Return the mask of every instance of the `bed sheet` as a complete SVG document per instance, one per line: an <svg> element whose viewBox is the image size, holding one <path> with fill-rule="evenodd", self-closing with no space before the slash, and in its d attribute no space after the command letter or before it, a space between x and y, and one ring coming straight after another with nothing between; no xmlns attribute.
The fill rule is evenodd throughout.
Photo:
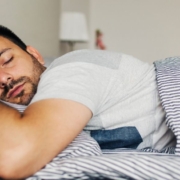
<svg viewBox="0 0 180 180"><path fill-rule="evenodd" d="M76 179L80 180L89 179L110 179L117 180L122 179L133 180L133 179L140 180L151 179L165 180L178 179L180 176L180 156L172 154L175 148L169 148L163 151L163 153L149 148L140 150L128 149L105 150L102 152L99 147L99 146L89 135L84 132L82 132L65 150L56 157L42 169L38 172L25 180L43 180Z"/></svg>

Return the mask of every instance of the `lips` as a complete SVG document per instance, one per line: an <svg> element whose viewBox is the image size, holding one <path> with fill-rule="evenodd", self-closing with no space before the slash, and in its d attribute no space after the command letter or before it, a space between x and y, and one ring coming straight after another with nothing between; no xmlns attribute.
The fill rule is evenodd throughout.
<svg viewBox="0 0 180 180"><path fill-rule="evenodd" d="M20 94L23 89L23 85L25 84L21 84L21 85L16 86L11 90L9 92L7 96L7 98L11 98L15 97L19 94Z"/></svg>

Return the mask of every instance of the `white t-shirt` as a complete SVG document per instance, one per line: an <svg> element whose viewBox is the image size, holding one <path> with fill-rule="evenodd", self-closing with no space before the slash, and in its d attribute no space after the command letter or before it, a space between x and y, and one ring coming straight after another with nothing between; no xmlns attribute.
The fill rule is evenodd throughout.
<svg viewBox="0 0 180 180"><path fill-rule="evenodd" d="M46 71L42 74L37 93L31 103L44 99L53 98L61 98L76 101L85 105L92 111L93 116L85 128L85 130L106 129L113 129L121 127L135 127L137 131L143 140L138 146L138 148L150 147L160 149L166 146L170 143L174 136L172 132L167 127L164 120L165 116L165 113L162 108L157 89L155 72L153 64L152 66L135 58L124 54L98 50L79 50L67 54L57 59L48 67Z"/></svg>

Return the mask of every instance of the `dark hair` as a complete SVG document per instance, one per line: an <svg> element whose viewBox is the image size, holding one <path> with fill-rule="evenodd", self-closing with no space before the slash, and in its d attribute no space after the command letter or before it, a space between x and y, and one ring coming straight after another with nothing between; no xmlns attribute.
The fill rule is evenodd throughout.
<svg viewBox="0 0 180 180"><path fill-rule="evenodd" d="M0 26L0 36L1 36L9 40L18 46L23 50L26 51L27 46L26 45L18 36L9 29L1 25Z"/></svg>

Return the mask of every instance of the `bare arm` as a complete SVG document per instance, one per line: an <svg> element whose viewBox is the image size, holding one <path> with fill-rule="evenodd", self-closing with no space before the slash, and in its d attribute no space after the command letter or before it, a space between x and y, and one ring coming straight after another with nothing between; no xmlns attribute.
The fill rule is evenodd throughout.
<svg viewBox="0 0 180 180"><path fill-rule="evenodd" d="M60 99L50 99L46 100L42 100L38 102L34 103L28 107L22 115L17 111L13 109L0 104L0 177L10 179L14 179L23 178L28 176L34 173L40 169L67 146L82 130L87 123L90 119L92 115L91 111L85 106L79 103L73 101Z"/></svg>

